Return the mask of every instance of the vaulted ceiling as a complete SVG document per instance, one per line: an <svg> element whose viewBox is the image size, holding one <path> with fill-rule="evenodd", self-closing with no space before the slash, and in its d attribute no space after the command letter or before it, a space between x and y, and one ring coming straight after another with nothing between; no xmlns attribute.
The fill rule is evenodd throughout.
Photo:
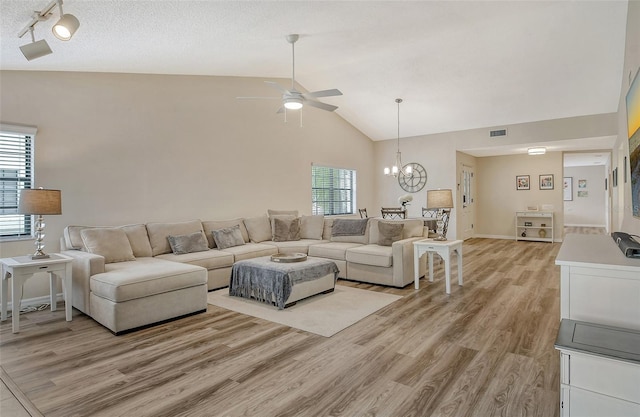
<svg viewBox="0 0 640 417"><path fill-rule="evenodd" d="M57 10L52 18L35 26L36 39L46 39L54 53L28 62L18 48L29 42L29 33L19 40L17 34L30 21L31 13L48 5L46 0L4 0L0 3L1 29L0 67L9 70L84 71L169 74L184 74L291 78L291 49L284 36L296 32L302 35L296 45L296 80L309 91L337 88L345 95L321 100L339 106L337 113L373 140L393 139L397 133L396 97L404 98L401 110L401 137L577 116L617 112L622 79L627 7L627 1L200 1L179 0L165 1L64 0L64 12L74 14L82 24L72 40L64 43L54 38L50 28L59 16ZM255 95L278 94L256 79ZM265 111L270 111L274 104L265 103Z"/></svg>

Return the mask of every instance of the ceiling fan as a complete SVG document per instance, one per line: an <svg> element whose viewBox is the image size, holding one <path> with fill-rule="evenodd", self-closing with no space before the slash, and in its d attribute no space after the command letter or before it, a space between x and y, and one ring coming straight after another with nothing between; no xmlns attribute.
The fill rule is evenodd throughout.
<svg viewBox="0 0 640 417"><path fill-rule="evenodd" d="M334 111L339 107L324 103L313 99L321 97L339 96L343 94L337 89L324 90L315 92L303 93L297 90L295 86L295 43L299 38L299 34L291 34L286 36L286 40L292 45L292 55L293 59L291 88L287 89L275 82L265 81L266 84L282 93L282 97L237 97L237 99L278 99L282 100L282 105L276 113L282 113L286 110L297 110L302 108L305 104L317 108L328 111Z"/></svg>

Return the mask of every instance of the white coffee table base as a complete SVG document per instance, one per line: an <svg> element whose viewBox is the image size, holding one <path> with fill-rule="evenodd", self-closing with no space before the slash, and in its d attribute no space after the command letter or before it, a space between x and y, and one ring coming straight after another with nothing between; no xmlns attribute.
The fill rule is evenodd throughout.
<svg viewBox="0 0 640 417"><path fill-rule="evenodd" d="M414 279L415 289L419 289L419 277L420 256L427 252L428 258L429 281L433 283L433 254L436 253L441 256L445 263L445 284L446 294L451 294L450 259L451 253L456 251L457 259L458 285L463 286L462 251L462 240L444 241L437 241L430 239L425 239L414 242Z"/></svg>

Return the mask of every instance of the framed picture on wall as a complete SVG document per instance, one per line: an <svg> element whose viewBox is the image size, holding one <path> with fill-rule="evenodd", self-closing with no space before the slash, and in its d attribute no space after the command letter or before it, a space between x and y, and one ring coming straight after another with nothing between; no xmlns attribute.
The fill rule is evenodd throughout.
<svg viewBox="0 0 640 417"><path fill-rule="evenodd" d="M563 200L566 201L572 201L573 199L573 184L572 177L564 177L563 180Z"/></svg>
<svg viewBox="0 0 640 417"><path fill-rule="evenodd" d="M554 188L554 178L553 174L545 174L539 176L539 189L542 190L553 190Z"/></svg>
<svg viewBox="0 0 640 417"><path fill-rule="evenodd" d="M528 175L519 175L517 176L516 177L516 189L519 190L530 190L530 176Z"/></svg>

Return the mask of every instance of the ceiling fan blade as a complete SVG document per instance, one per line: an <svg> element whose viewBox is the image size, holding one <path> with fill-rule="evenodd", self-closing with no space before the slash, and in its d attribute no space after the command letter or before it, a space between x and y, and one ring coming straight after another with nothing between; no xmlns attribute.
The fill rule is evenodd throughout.
<svg viewBox="0 0 640 417"><path fill-rule="evenodd" d="M331 89L329 90L325 90L307 93L301 94L306 98L314 98L323 97L338 96L343 95L341 91L337 89Z"/></svg>
<svg viewBox="0 0 640 417"><path fill-rule="evenodd" d="M263 97L257 96L255 97L236 97L236 99L267 99L271 100L272 99L276 99L280 100L283 98L279 97Z"/></svg>
<svg viewBox="0 0 640 417"><path fill-rule="evenodd" d="M288 93L288 90L287 90L276 82L268 81L264 81L266 84L284 93Z"/></svg>
<svg viewBox="0 0 640 417"><path fill-rule="evenodd" d="M329 111L333 111L337 109L339 107L332 105L328 104L317 101L311 100L305 100L305 103L311 106L324 110Z"/></svg>
<svg viewBox="0 0 640 417"><path fill-rule="evenodd" d="M284 107L280 107L276 113L279 114L283 113L285 112L285 108Z"/></svg>

